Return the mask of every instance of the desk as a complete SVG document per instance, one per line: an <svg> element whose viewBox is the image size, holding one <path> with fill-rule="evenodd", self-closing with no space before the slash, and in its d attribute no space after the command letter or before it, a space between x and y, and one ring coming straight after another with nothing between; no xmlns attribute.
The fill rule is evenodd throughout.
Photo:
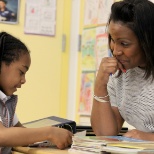
<svg viewBox="0 0 154 154"><path fill-rule="evenodd" d="M37 148L21 147L14 147L16 148L12 148L15 150L11 153L14 154L82 154L79 152L68 152L68 149L64 150L60 150L56 148ZM154 151L144 152L141 151L136 154L154 154ZM113 153L109 153L103 152L100 154L111 154ZM124 153L127 154L131 154L129 151L128 153Z"/></svg>
<svg viewBox="0 0 154 154"><path fill-rule="evenodd" d="M12 148L15 150L11 153L14 154L70 154L68 151L68 149L64 150L62 150L55 148L36 148L22 147L14 147L16 148ZM74 152L72 153L71 151L72 154L80 154L77 152L78 153Z"/></svg>

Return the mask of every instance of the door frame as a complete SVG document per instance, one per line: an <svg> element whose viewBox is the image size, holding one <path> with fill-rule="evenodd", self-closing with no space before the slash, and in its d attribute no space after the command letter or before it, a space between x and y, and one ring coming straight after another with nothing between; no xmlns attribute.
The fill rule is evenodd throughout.
<svg viewBox="0 0 154 154"><path fill-rule="evenodd" d="M68 84L68 94L67 111L67 118L71 120L76 120L76 109L77 85L78 65L78 61L79 43L79 39L80 15L80 0L72 0L72 9L71 24L71 28L70 45L70 52L69 67Z"/></svg>

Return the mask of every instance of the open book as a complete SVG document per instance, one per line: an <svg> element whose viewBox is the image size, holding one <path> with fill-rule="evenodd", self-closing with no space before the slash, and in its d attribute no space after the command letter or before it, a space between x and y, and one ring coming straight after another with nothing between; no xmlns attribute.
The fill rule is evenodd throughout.
<svg viewBox="0 0 154 154"><path fill-rule="evenodd" d="M131 154L135 154L144 150L145 151L153 151L154 153L154 142L145 141L143 140L139 140L122 136L74 136L73 139L73 143L70 150L68 151L72 152L77 151L81 153L95 153L93 154L100 153L103 151L110 152L120 154L128 152Z"/></svg>

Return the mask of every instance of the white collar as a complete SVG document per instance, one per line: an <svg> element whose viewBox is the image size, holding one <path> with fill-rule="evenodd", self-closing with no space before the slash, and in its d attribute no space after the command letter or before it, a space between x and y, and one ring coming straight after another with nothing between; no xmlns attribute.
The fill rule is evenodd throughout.
<svg viewBox="0 0 154 154"><path fill-rule="evenodd" d="M0 89L0 101L1 99L4 103L11 98L9 97L11 96L6 96Z"/></svg>

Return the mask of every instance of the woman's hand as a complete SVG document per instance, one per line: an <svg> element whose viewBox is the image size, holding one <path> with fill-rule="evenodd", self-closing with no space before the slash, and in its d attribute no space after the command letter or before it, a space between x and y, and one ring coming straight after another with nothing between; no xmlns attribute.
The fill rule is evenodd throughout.
<svg viewBox="0 0 154 154"><path fill-rule="evenodd" d="M152 133L145 132L137 130L138 129L135 129L131 130L124 134L123 136L137 139L144 140L154 141L154 134Z"/></svg>
<svg viewBox="0 0 154 154"><path fill-rule="evenodd" d="M114 57L106 57L104 58L103 58L100 64L99 70L97 76L97 81L95 82L98 82L104 85L107 85L109 77L110 74L114 74L119 68L119 65L117 59Z"/></svg>
<svg viewBox="0 0 154 154"><path fill-rule="evenodd" d="M98 80L99 80L104 84L106 85L108 81L109 77L109 75L114 74L117 70L121 70L122 72L126 72L125 68L124 67L116 58L117 57L106 57L102 59L99 69L98 73L97 77L98 75Z"/></svg>

